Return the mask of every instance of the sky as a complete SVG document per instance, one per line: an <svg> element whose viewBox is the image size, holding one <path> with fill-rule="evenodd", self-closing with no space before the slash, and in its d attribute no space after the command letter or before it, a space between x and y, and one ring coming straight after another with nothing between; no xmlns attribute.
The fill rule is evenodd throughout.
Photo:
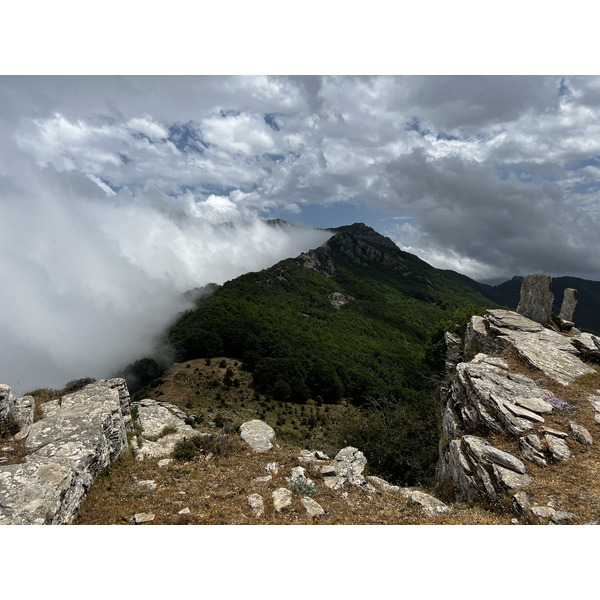
<svg viewBox="0 0 600 600"><path fill-rule="evenodd" d="M600 279L599 203L600 177L600 78L581 76L204 76L0 76L0 216L2 225L0 275L7 293L0 299L0 335L11 343L0 350L0 380L10 380L14 386L57 385L72 377L106 375L141 355L178 312L188 307L181 294L191 288L222 282L322 244L329 234L314 230L362 221L436 267L453 269L479 280L500 280L532 272ZM301 227L275 230L263 222L278 217Z"/></svg>
<svg viewBox="0 0 600 600"><path fill-rule="evenodd" d="M299 224L328 227L361 220L433 264L484 279L536 271L599 279L596 214L598 80L571 75L597 72L597 22L587 2L573 0L568 4L506 0L501 6L468 0L397 3L381 0L364 3L312 0L296 5L266 0L205 3L171 0L167 6L107 0L100 6L68 0L24 0L3 7L0 74L230 74L226 77L146 79L128 77L0 78L0 380L21 392L39 386L60 386L76 376L106 376L116 363L137 355L182 306L180 290L256 268L321 242L309 232L266 231L260 218L280 217ZM466 540L489 543L489 528L402 530L403 544L397 545L397 528L336 528L284 530L275 543L283 552L268 554L273 578L320 543L332 553L354 546L395 547L395 552L361 556L361 578L351 578L343 593L349 598L373 591L373 586L412 590L430 570L421 558L433 548ZM277 532L252 529L245 541L236 528L202 530L212 549L203 559L218 581L233 561L244 583L259 573ZM468 554L474 571L484 573L496 551L502 560L518 540L536 544L542 528L497 528L485 555ZM594 574L589 553L572 551L586 546L569 537L570 557L561 556L561 572L576 564L578 581ZM452 562L436 561L439 583L428 581L429 588L458 599L463 589L448 589L456 573ZM184 531L136 529L176 548L190 542ZM68 552L78 530L58 529L34 541L54 553L59 532ZM100 530L107 544L93 544L81 557L88 565L92 546L102 559L125 530ZM382 577L401 562L415 576L398 582ZM539 592L546 582L517 575L520 588ZM155 576L152 587L171 591L182 582ZM320 78L254 76L258 73L322 74ZM50 563L40 585L61 585ZM524 75L499 79L439 76L474 74ZM182 553L162 557L172 568L181 570ZM553 591L571 586L571 577L550 580ZM132 553L128 562L143 569L145 555ZM24 541L24 532L13 530L10 548ZM574 528L555 528L552 537L573 535ZM529 559L543 570L548 560L543 554ZM264 540L264 552L246 552ZM382 77L353 77L358 73L386 74ZM124 576L118 584L140 586ZM319 588L331 584L317 574ZM218 226L225 218L238 228Z"/></svg>

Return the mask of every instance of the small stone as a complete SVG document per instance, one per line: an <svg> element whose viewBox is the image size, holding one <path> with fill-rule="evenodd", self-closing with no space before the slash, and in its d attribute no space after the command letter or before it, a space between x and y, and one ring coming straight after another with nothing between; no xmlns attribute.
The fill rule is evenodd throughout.
<svg viewBox="0 0 600 600"><path fill-rule="evenodd" d="M270 473L277 474L278 472L278 463L276 462L270 462L265 465L265 470Z"/></svg>
<svg viewBox="0 0 600 600"><path fill-rule="evenodd" d="M140 524L150 522L154 520L155 518L155 514L151 513L138 513L133 516L135 524Z"/></svg>
<svg viewBox="0 0 600 600"><path fill-rule="evenodd" d="M265 483L271 481L272 477L271 475L268 475L264 476L260 476L253 479L252 478L252 482L259 483Z"/></svg>
<svg viewBox="0 0 600 600"><path fill-rule="evenodd" d="M258 494L253 494L249 496L248 495L247 500L248 506L250 507L255 516L261 516L264 512L264 501L263 497Z"/></svg>
<svg viewBox="0 0 600 600"><path fill-rule="evenodd" d="M150 491L152 491L156 490L158 486L154 480L140 480L135 483L136 487L142 488L146 488Z"/></svg>
<svg viewBox="0 0 600 600"><path fill-rule="evenodd" d="M280 512L284 510L292 507L293 493L289 490L285 488L279 488L273 492L272 495L274 506L276 512Z"/></svg>
<svg viewBox="0 0 600 600"><path fill-rule="evenodd" d="M178 494L181 495L186 495L186 492L184 491L179 491Z"/></svg>
<svg viewBox="0 0 600 600"><path fill-rule="evenodd" d="M573 519L575 515L570 512L562 510L557 510L551 518L551 522L558 525L570 523L569 522Z"/></svg>
<svg viewBox="0 0 600 600"><path fill-rule="evenodd" d="M160 460L159 460L157 464L159 468L163 468L168 465L172 463L174 459L170 458L165 458Z"/></svg>
<svg viewBox="0 0 600 600"><path fill-rule="evenodd" d="M413 491L408 498L408 505L419 505L428 516L435 517L443 514L447 514L451 512L451 509L444 503L430 495L419 491Z"/></svg>
<svg viewBox="0 0 600 600"><path fill-rule="evenodd" d="M511 520L511 524L515 525L518 524L518 519L516 518L512 518Z"/></svg>
<svg viewBox="0 0 600 600"><path fill-rule="evenodd" d="M556 512L556 510L550 507L546 506L531 506L531 511L537 519L540 524L550 520Z"/></svg>
<svg viewBox="0 0 600 600"><path fill-rule="evenodd" d="M588 430L584 427L571 421L569 424L571 429L572 437L578 442L584 445L593 445L593 440L591 435Z"/></svg>
<svg viewBox="0 0 600 600"><path fill-rule="evenodd" d="M209 452L205 457L205 461L209 461L214 457L214 453L213 452Z"/></svg>
<svg viewBox="0 0 600 600"><path fill-rule="evenodd" d="M562 438L566 438L568 437L568 433L562 432L551 428L545 427L541 427L540 431L545 434L547 433L548 434L557 437Z"/></svg>
<svg viewBox="0 0 600 600"><path fill-rule="evenodd" d="M316 501L309 497L302 497L301 501L307 512L309 516L314 517L321 515L325 513L324 509Z"/></svg>
<svg viewBox="0 0 600 600"><path fill-rule="evenodd" d="M178 512L179 515L190 514L190 509L186 507L186 508L183 509L179 511Z"/></svg>
<svg viewBox="0 0 600 600"><path fill-rule="evenodd" d="M319 460L330 460L329 456L320 451L316 450L318 451L314 451L314 456Z"/></svg>
<svg viewBox="0 0 600 600"><path fill-rule="evenodd" d="M377 488L383 491L388 492L399 492L401 487L390 484L386 481L376 476L367 476L367 480Z"/></svg>

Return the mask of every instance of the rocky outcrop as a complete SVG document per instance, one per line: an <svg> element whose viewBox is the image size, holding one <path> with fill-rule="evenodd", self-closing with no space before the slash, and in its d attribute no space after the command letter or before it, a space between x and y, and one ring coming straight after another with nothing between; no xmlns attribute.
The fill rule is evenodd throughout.
<svg viewBox="0 0 600 600"><path fill-rule="evenodd" d="M42 405L43 418L29 426L25 442L27 453L24 462L0 467L0 524L57 524L68 523L72 520L96 475L111 464L127 446L127 431L131 418L126 387L122 379L95 382L78 391Z"/></svg>
<svg viewBox="0 0 600 600"><path fill-rule="evenodd" d="M527 468L527 462L546 468L555 463L569 460L572 455L571 440L586 445L594 443L588 430L575 422L569 423L570 433L548 426L545 420L569 407L568 403L532 379L511 369L507 360L499 356L490 356L508 351L525 365L533 368L563 386L569 386L578 376L596 372L582 360L586 355L580 348L595 348L595 342L589 334L567 334L556 331L556 324L552 309L551 281L546 276L534 275L524 279L518 312L490 309L484 317L474 316L467 327L464 341L453 334L447 335L446 380L440 391L439 415L442 429L442 435L437 473L438 482L450 481L457 501L479 497L495 502L507 495L515 497L516 506L534 480ZM528 514L535 521L547 513L552 522L565 522L571 519L556 507L535 507L539 514L529 507ZM563 317L566 322L572 319L576 305L576 291L570 290L565 296ZM511 453L493 445L490 440L497 436L516 440L509 446Z"/></svg>
<svg viewBox="0 0 600 600"><path fill-rule="evenodd" d="M150 399L143 399L138 406L138 415L137 419L142 431L140 435L133 438L131 444L135 456L138 461L167 457L171 455L177 443L194 432L193 428L185 423L186 415L175 405Z"/></svg>

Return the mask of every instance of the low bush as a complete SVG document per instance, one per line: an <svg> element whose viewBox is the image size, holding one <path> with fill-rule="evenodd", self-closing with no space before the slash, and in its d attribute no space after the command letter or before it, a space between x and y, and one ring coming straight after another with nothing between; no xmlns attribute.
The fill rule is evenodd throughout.
<svg viewBox="0 0 600 600"><path fill-rule="evenodd" d="M303 497L308 497L313 498L317 492L315 485L314 485L306 480L301 479L290 484L290 490L295 493Z"/></svg>
<svg viewBox="0 0 600 600"><path fill-rule="evenodd" d="M86 377L69 381L65 385L61 391L61 395L73 393L82 389L88 385L95 382L97 379L90 377Z"/></svg>
<svg viewBox="0 0 600 600"><path fill-rule="evenodd" d="M20 426L18 422L12 413L8 413L4 421L0 421L0 439L8 438L11 437L20 431Z"/></svg>

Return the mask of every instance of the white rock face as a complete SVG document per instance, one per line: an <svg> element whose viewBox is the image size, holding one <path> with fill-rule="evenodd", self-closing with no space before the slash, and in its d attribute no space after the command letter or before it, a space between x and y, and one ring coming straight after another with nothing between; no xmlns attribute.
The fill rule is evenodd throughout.
<svg viewBox="0 0 600 600"><path fill-rule="evenodd" d="M240 433L241 439L250 445L255 452L261 452L269 450L273 447L271 441L275 436L274 429L267 424L260 420L257 419L246 422L240 426Z"/></svg>
<svg viewBox="0 0 600 600"><path fill-rule="evenodd" d="M112 380L95 382L81 390L65 396L46 407L44 418L30 426L25 445L28 453L24 463L0 467L0 524L24 524L33 523L56 524L69 523L74 517L96 475L118 457L127 446L126 417L130 408L122 405L119 395L118 384Z"/></svg>

